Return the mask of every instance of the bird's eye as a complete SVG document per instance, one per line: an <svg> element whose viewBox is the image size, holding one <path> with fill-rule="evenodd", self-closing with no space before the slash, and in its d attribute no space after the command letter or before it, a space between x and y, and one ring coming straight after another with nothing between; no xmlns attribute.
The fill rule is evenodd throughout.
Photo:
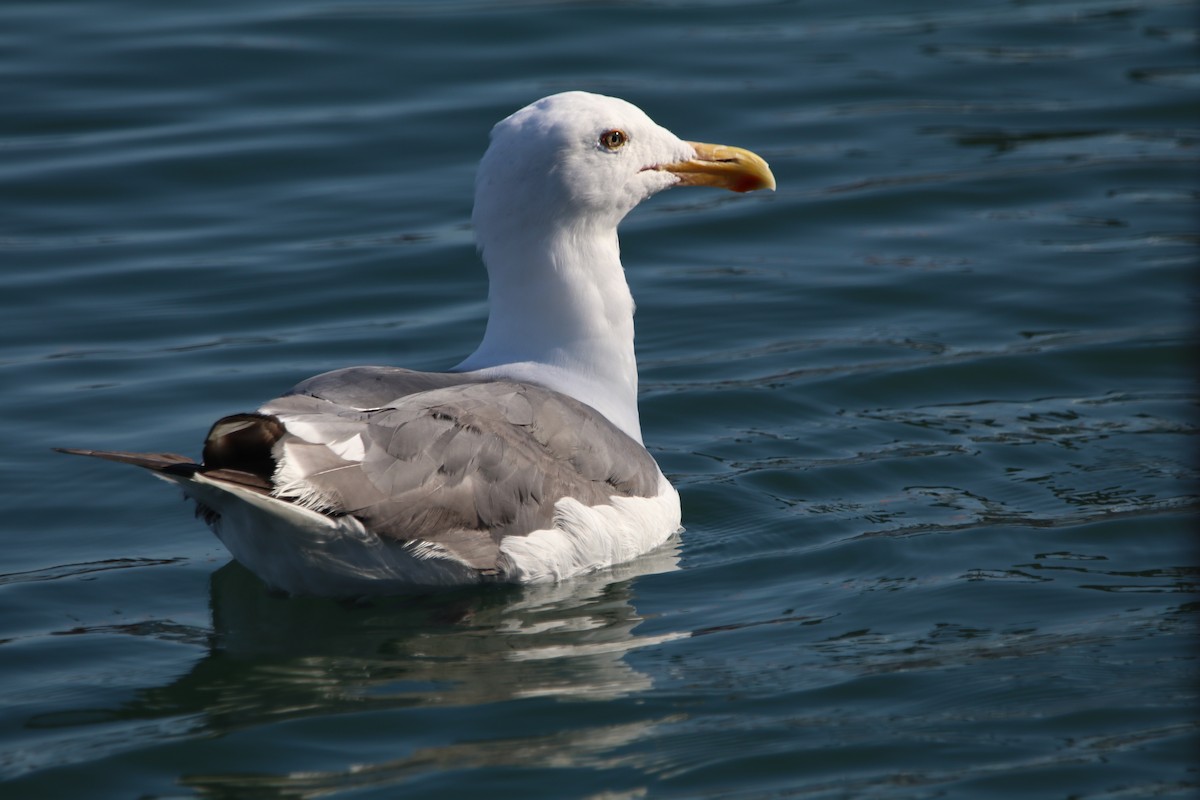
<svg viewBox="0 0 1200 800"><path fill-rule="evenodd" d="M599 140L600 144L605 148L611 150L617 150L626 144L628 140L628 136L624 131L617 129L613 129L602 133Z"/></svg>

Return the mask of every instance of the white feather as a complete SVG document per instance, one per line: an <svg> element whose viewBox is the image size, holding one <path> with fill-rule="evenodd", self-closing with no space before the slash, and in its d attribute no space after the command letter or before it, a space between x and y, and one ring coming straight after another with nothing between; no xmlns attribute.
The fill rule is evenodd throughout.
<svg viewBox="0 0 1200 800"><path fill-rule="evenodd" d="M678 492L660 475L659 494L651 498L612 497L610 505L589 507L569 497L557 501L554 528L536 531L524 537L508 537L501 544L502 573L510 580L526 583L552 582L587 573L630 560L657 547L681 529L681 514Z"/></svg>

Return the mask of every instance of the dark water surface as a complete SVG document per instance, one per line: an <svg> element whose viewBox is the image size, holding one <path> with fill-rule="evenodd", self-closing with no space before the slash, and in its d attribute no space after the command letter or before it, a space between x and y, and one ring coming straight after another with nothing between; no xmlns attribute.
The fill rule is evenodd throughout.
<svg viewBox="0 0 1200 800"><path fill-rule="evenodd" d="M0 4L0 451L4 504L0 543L0 771L4 798L781 797L1193 797L1200 782L1197 766L1195 273L1200 155L1196 6L1185 1L897 2L208 2L38 2ZM171 489L130 470L51 454L54 445L195 453L211 419L256 405L315 372L363 362L445 369L471 350L483 330L485 286L468 225L474 169L492 122L539 96L572 87L625 96L682 137L749 146L772 162L781 188L772 196L669 191L633 214L622 230L625 261L637 301L645 440L682 492L686 530L672 548L617 570L552 587L471 591L359 606L275 597L235 564Z"/></svg>

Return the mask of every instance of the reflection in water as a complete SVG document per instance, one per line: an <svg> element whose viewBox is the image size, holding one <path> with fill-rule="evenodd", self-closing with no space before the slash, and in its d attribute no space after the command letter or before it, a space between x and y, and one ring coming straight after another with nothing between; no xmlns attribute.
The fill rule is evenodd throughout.
<svg viewBox="0 0 1200 800"><path fill-rule="evenodd" d="M143 689L119 707L59 711L30 718L26 727L62 730L61 749L51 746L29 758L44 765L88 753L93 758L168 738L220 735L290 719L425 706L475 706L525 698L611 699L650 689L652 680L623 660L630 650L686 636L685 632L639 637L634 632L642 620L632 603L633 578L678 569L678 538L637 561L557 585L480 587L413 597L386 598L358 604L271 595L253 575L233 561L213 574L211 581L212 630L188 629L166 620L103 628L103 632L207 644L207 653L185 674L166 685ZM490 763L487 747L532 758L552 743L561 755L573 749L562 738L550 737L541 749L532 740L508 751L502 743L480 743L474 755L456 752L472 745L455 745L453 757L467 762ZM580 743L637 739L640 730L656 722L577 731ZM380 780L394 780L412 765L381 767ZM417 760L429 767L428 755Z"/></svg>
<svg viewBox="0 0 1200 800"><path fill-rule="evenodd" d="M483 587L411 598L388 598L357 605L271 595L246 571L234 562L215 573L212 580L213 647L189 674L169 686L147 691L137 706L177 713L206 712L208 727L224 730L273 717L392 706L478 704L531 696L611 698L649 688L649 678L632 669L621 657L627 651L686 634L639 638L632 633L641 620L631 602L632 578L677 569L677 541L631 564L553 586Z"/></svg>

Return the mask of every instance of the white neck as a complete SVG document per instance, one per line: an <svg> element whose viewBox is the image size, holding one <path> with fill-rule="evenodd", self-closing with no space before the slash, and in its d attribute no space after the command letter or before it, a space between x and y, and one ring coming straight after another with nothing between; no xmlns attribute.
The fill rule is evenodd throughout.
<svg viewBox="0 0 1200 800"><path fill-rule="evenodd" d="M488 236L482 254L489 273L489 316L483 340L477 350L454 369L538 383L571 396L595 408L632 438L641 443L637 403L637 369L634 350L633 301L621 266L615 225L556 228L550 239L538 239L528 231L535 226L512 227L499 236Z"/></svg>

